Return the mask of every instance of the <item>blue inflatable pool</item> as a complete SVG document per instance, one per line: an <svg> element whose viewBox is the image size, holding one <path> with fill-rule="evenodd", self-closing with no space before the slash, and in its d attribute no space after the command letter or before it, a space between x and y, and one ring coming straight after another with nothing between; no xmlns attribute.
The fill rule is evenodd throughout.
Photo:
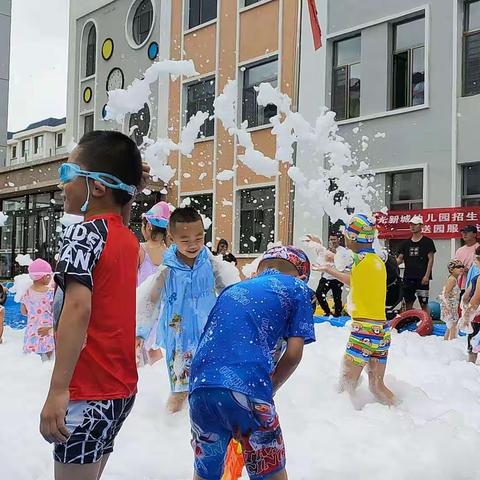
<svg viewBox="0 0 480 480"><path fill-rule="evenodd" d="M20 313L20 305L14 301L14 294L9 293L5 305L5 325L10 327L14 329L22 329L26 327L27 318ZM14 285L11 283L5 285L6 288L10 288Z"/></svg>

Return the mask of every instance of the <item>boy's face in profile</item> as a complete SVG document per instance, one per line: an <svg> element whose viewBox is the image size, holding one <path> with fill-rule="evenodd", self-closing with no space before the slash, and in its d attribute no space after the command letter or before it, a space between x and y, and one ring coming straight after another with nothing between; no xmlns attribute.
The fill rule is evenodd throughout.
<svg viewBox="0 0 480 480"><path fill-rule="evenodd" d="M204 239L205 235L203 223L200 219L198 222L184 223L177 223L170 228L169 232L172 242L176 244L179 253L189 259L195 259L199 254L205 244Z"/></svg>
<svg viewBox="0 0 480 480"><path fill-rule="evenodd" d="M87 191L85 178L81 177L78 177L67 183L60 185L64 202L64 211L69 214L82 215L81 208L85 202L87 197ZM79 161L80 156L78 147L73 150L68 159L68 163L72 163L79 164L81 168L84 168Z"/></svg>

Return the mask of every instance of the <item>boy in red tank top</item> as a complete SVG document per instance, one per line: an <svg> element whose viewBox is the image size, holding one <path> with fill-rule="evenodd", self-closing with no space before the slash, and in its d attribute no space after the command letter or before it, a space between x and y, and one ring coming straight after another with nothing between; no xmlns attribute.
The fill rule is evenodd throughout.
<svg viewBox="0 0 480 480"><path fill-rule="evenodd" d="M137 376L135 346L135 317L136 287L139 245L135 237L124 224L123 216L129 212L131 203L142 180L142 161L137 147L131 139L118 132L94 131L85 135L71 154L68 162L60 167L59 172L65 203L65 212L84 215L84 222L66 228L55 276L57 287L54 304L54 312L56 327L56 358L49 392L41 414L40 432L47 441L54 444L55 480L98 480L113 449L114 439L132 408L137 388Z"/></svg>

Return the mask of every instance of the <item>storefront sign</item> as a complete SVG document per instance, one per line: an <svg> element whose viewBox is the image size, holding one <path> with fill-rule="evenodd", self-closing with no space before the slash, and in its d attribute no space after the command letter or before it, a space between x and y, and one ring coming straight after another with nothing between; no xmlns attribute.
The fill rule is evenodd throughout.
<svg viewBox="0 0 480 480"><path fill-rule="evenodd" d="M461 238L461 230L468 225L475 225L480 231L480 207L456 207L454 208L442 208L402 211L389 211L385 213L380 212L376 214L378 228L380 233L379 237L383 239L405 239L410 238L411 234L409 224L410 219L417 214L423 218L423 232L427 237L440 239Z"/></svg>

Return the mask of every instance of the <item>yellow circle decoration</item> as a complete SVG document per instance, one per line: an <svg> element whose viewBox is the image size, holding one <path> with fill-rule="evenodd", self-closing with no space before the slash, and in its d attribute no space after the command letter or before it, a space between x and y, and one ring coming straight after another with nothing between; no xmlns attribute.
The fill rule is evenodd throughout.
<svg viewBox="0 0 480 480"><path fill-rule="evenodd" d="M111 38L107 38L103 43L102 48L102 58L106 61L107 61L112 57L114 50L114 43L112 39Z"/></svg>
<svg viewBox="0 0 480 480"><path fill-rule="evenodd" d="M83 93L83 99L85 103L89 103L91 101L93 94L92 90L90 87L86 87Z"/></svg>

